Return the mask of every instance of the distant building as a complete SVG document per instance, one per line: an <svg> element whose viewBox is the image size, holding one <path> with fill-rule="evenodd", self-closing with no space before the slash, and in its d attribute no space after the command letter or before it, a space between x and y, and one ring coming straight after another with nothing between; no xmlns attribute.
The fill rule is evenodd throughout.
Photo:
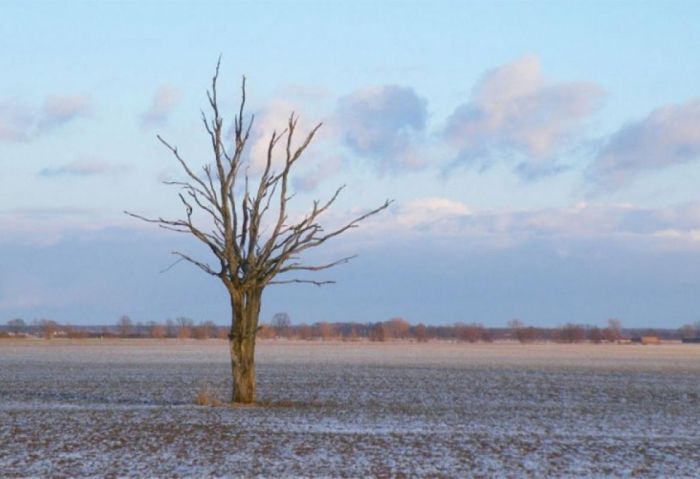
<svg viewBox="0 0 700 479"><path fill-rule="evenodd" d="M691 338L683 338L682 341L683 343L700 344L700 337L695 337Z"/></svg>

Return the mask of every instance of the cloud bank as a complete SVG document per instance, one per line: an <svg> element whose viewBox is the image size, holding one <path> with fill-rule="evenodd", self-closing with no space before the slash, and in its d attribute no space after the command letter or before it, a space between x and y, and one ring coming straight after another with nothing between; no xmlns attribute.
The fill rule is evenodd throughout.
<svg viewBox="0 0 700 479"><path fill-rule="evenodd" d="M689 203L661 208L645 208L627 204L600 204L580 203L572 207L529 210L504 209L500 210L475 210L461 202L445 198L433 197L416 199L393 209L381 219L373 219L368 228L368 236L375 238L405 238L430 237L436 240L445 239L451 244L484 250L511 248L518 244L533 242L559 242L564 243L593 241L598 242L619 241L626 244L659 250L686 248L700 250L700 203Z"/></svg>

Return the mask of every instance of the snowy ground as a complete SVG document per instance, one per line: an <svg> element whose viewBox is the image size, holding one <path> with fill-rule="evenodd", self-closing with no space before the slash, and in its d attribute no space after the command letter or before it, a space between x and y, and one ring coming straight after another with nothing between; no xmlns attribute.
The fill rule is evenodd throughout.
<svg viewBox="0 0 700 479"><path fill-rule="evenodd" d="M227 350L224 342L168 341L9 341L0 341L0 477L153 477L418 476L441 477L700 477L700 346L512 345L263 342L258 349L259 398L268 405L251 408L206 408L191 404L201 385L209 384L223 399L229 395Z"/></svg>

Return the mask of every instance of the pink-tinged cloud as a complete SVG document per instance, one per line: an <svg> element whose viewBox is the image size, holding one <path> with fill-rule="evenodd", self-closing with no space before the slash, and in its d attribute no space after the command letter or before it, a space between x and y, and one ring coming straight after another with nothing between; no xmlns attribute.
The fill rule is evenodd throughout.
<svg viewBox="0 0 700 479"><path fill-rule="evenodd" d="M641 174L695 161L700 160L700 99L694 99L682 104L664 106L654 110L644 119L625 125L606 140L588 171L589 177L600 191L607 191L617 189L628 183Z"/></svg>
<svg viewBox="0 0 700 479"><path fill-rule="evenodd" d="M29 139L32 133L35 121L35 116L32 110L22 105L8 101L4 101L0 103L0 141L17 142L25 141Z"/></svg>
<svg viewBox="0 0 700 479"><path fill-rule="evenodd" d="M89 116L93 108L91 100L87 97L82 95L72 95L70 96L53 96L47 97L42 107L38 124L38 129L41 131L49 130L66 124L78 118Z"/></svg>
<svg viewBox="0 0 700 479"><path fill-rule="evenodd" d="M444 137L456 153L454 163L486 169L505 156L514 156L518 161L516 172L527 179L558 171L561 167L556 157L578 138L582 130L584 120L599 108L604 95L602 89L593 83L583 82L551 82L542 73L539 59L532 55L527 55L513 62L486 72L474 88L469 102L459 105L448 119L443 132Z"/></svg>
<svg viewBox="0 0 700 479"><path fill-rule="evenodd" d="M82 95L74 95L70 96L48 96L40 109L32 106L10 101L0 102L0 141L16 142L33 140L55 129L83 117L89 116L93 109L92 101L87 97Z"/></svg>
<svg viewBox="0 0 700 479"><path fill-rule="evenodd" d="M141 115L141 124L143 128L147 128L166 124L168 120L179 100L179 94L175 89L167 85L158 88L154 95L150 107Z"/></svg>

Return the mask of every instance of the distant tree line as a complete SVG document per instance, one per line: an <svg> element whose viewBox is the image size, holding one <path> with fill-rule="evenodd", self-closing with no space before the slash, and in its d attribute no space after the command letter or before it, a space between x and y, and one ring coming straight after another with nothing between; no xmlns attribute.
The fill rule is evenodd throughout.
<svg viewBox="0 0 700 479"><path fill-rule="evenodd" d="M646 329L624 328L618 319L610 319L606 327L593 326L569 323L551 328L529 326L516 319L509 321L506 327L496 328L483 326L483 324L458 322L451 325L439 325L411 324L402 318L393 318L386 321L365 323L353 322L332 323L324 322L293 324L287 313L276 313L269 322L258 327L257 336L262 339L341 340L347 341L364 340L375 342L402 340L421 342L439 340L472 343L511 340L523 343L546 342L569 343L612 343L636 337L653 336L663 340L680 340L700 337L700 322L683 326L678 329ZM44 319L27 322L19 318L10 320L0 327L0 336L22 337L27 335L49 339L60 337L77 339L90 337L117 338L132 338L227 339L230 328L207 321L196 322L192 319L184 316L162 322L134 322L125 314L112 326L73 326Z"/></svg>

